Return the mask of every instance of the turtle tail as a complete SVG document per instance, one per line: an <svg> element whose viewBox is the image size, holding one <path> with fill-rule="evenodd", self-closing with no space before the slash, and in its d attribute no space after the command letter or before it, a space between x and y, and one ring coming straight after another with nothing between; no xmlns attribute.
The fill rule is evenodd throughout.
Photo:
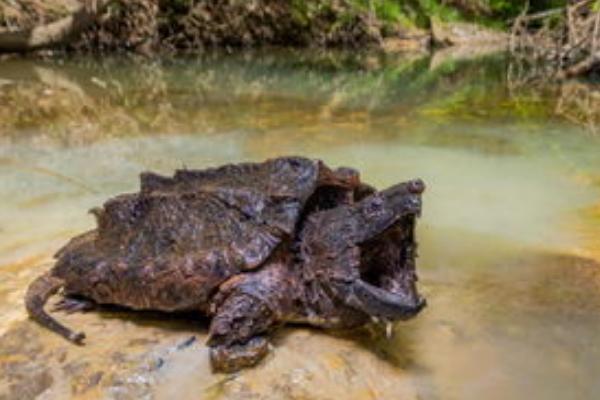
<svg viewBox="0 0 600 400"><path fill-rule="evenodd" d="M44 307L48 299L64 286L64 282L61 278L54 277L49 273L45 273L33 281L28 288L25 297L25 305L30 317L37 322L48 329L59 334L68 340L76 344L83 344L86 335L82 332L77 333L66 327L47 314Z"/></svg>

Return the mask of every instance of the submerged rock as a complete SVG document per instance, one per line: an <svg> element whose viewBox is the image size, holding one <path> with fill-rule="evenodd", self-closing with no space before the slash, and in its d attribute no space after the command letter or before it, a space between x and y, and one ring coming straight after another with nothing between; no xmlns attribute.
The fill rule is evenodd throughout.
<svg viewBox="0 0 600 400"><path fill-rule="evenodd" d="M0 399L5 400L76 398L97 399L153 399L176 398L181 400L202 398L211 399L294 399L299 398L322 399L342 398L353 399L395 398L410 400L418 398L410 376L353 339L329 337L321 333L297 329L281 332L277 337L277 348L266 363L238 374L212 374L208 363L205 330L199 330L198 340L190 341L189 329L194 329L193 324L174 322L161 328L152 326L150 319L138 321L139 325L134 325L122 319L104 319L90 314L69 317L73 319L85 320L96 328L98 337L106 331L115 333L91 342L85 347L70 346L59 339L44 334L39 328L29 321L20 322L0 338Z"/></svg>

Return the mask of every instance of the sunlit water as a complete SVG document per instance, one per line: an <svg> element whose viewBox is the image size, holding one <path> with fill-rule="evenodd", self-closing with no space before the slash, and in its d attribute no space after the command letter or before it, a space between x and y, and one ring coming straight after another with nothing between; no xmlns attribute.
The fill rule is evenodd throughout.
<svg viewBox="0 0 600 400"><path fill-rule="evenodd" d="M432 63L428 57L265 52L256 54L218 55L159 62L117 60L44 62L12 61L0 65L0 336L0 398L123 398L466 399L593 399L600 394L600 263L600 158L600 136L553 114L560 90L553 88L540 92L509 90L505 77L506 61L498 55L474 61ZM211 374L207 362L205 321L166 320L161 316L109 312L58 317L88 333L88 345L78 349L27 321L22 305L23 290L36 275L50 267L52 253L72 236L93 226L93 218L85 212L113 195L137 189L139 172L149 169L167 174L183 166L194 168L298 153L360 170L364 180L381 187L412 177L422 177L428 184L419 230L421 287L430 305L417 319L396 325L394 339L386 340L378 328L337 336L302 328L285 329L275 336L275 351L260 367L231 376ZM188 346L180 345L193 335L199 339Z"/></svg>

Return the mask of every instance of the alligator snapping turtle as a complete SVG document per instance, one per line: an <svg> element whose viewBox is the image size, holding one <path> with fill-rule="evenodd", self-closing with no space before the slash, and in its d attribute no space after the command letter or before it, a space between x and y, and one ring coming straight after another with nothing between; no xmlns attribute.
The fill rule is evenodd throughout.
<svg viewBox="0 0 600 400"><path fill-rule="evenodd" d="M56 254L56 266L31 284L26 295L26 308L33 319L75 343L81 344L86 336L62 325L43 310L50 296L62 289L63 296L54 309L70 312L88 309L97 304L112 304L138 310L193 311L212 317L209 332L211 362L215 370L232 371L255 364L268 353L267 332L286 321L328 328L349 328L364 324L373 319L388 322L413 317L424 307L426 301L417 293L415 268L416 246L414 232L424 186L422 180L413 180L379 191L360 181L358 172L350 168L329 169L323 162L297 157L288 157L203 170L178 170L172 178L143 172L140 193L120 195L107 201L103 207L91 210L97 220L97 228L74 238Z"/></svg>

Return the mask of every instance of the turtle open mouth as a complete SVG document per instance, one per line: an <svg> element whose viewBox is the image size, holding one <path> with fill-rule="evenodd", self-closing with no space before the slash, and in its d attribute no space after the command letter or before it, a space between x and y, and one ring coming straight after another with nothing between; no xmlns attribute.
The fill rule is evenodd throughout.
<svg viewBox="0 0 600 400"><path fill-rule="evenodd" d="M415 229L417 220L421 213L422 202L420 198L426 187L422 180L416 179L394 185L381 191L371 191L357 202L352 212L346 215L349 221L347 226L353 229L352 241L356 246L348 257L356 268L346 281L343 277L332 283L334 289L338 296L345 304L367 316L386 323L389 333L392 321L409 319L419 313L427 303L418 293L416 286L417 277L415 265L416 251Z"/></svg>
<svg viewBox="0 0 600 400"><path fill-rule="evenodd" d="M416 287L417 278L415 265L416 251L415 231L417 218L420 213L416 212L402 217L393 225L370 240L360 245L361 254L360 273L360 279L355 281L353 290L361 310L377 320L391 321L408 319L419 313L427 303L419 294Z"/></svg>

